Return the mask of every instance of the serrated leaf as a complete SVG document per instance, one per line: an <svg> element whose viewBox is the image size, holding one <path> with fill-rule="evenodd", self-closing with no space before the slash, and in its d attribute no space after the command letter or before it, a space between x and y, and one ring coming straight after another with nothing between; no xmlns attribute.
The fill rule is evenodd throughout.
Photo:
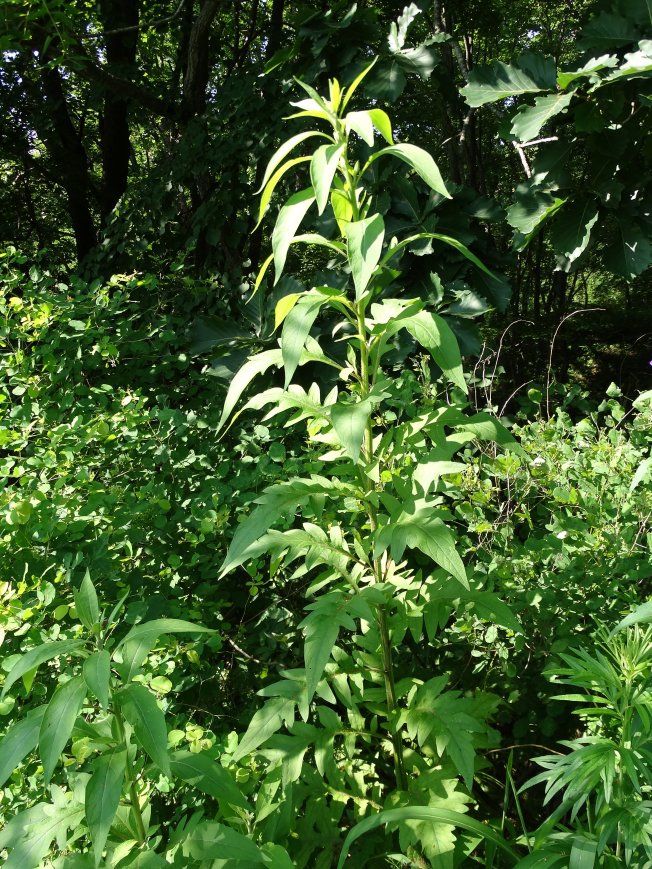
<svg viewBox="0 0 652 869"><path fill-rule="evenodd" d="M457 386L466 394L469 389L464 378L460 351L456 337L446 322L439 315L425 311L421 311L405 320L405 327L418 343L429 352L446 377Z"/></svg>
<svg viewBox="0 0 652 869"><path fill-rule="evenodd" d="M382 156L395 156L408 165L436 192L447 198L452 198L445 185L437 164L429 153L415 145L404 143L385 147L370 157L369 164Z"/></svg>
<svg viewBox="0 0 652 869"><path fill-rule="evenodd" d="M343 869L350 849L353 843L364 834L388 823L399 823L406 820L422 820L437 823L449 824L454 827L467 830L481 839L492 843L508 854L513 861L518 860L518 855L505 840L489 826L459 812L451 811L444 808L435 808L423 806L411 806L395 809L385 810L366 818L354 826L347 835L343 845L336 869Z"/></svg>
<svg viewBox="0 0 652 869"><path fill-rule="evenodd" d="M89 631L98 624L99 618L99 607L97 595L95 588L90 577L90 573L87 569L79 589L74 591L75 608L80 621Z"/></svg>
<svg viewBox="0 0 652 869"><path fill-rule="evenodd" d="M281 347L285 376L285 388L287 389L299 363L309 333L322 305L327 301L324 296L311 293L307 293L300 299L287 316L284 323L281 340Z"/></svg>
<svg viewBox="0 0 652 869"><path fill-rule="evenodd" d="M0 698L4 698L10 687L20 678L31 671L36 669L43 663L74 651L84 646L84 640L64 640L47 643L37 647L24 654L16 663L6 677Z"/></svg>
<svg viewBox="0 0 652 869"><path fill-rule="evenodd" d="M282 354L280 349L275 349L262 352L250 357L235 375L230 384L225 400L222 413L216 429L216 433L221 430L231 414L242 394L256 376L263 373L272 366L280 367L282 363Z"/></svg>
<svg viewBox="0 0 652 869"><path fill-rule="evenodd" d="M346 229L347 243L347 255L351 270L355 288L356 302L364 296L372 276L378 265L381 256L385 230L383 218L379 213L372 217L358 221L353 221L348 224Z"/></svg>
<svg viewBox="0 0 652 869"><path fill-rule="evenodd" d="M50 781L52 774L69 739L85 698L87 689L83 676L77 675L64 684L57 688L47 706L41 724L39 734L39 752L42 761L44 778L46 785Z"/></svg>
<svg viewBox="0 0 652 869"><path fill-rule="evenodd" d="M354 403L340 402L330 407L330 418L334 429L343 448L349 457L357 464L359 460L364 436L368 421L373 409L373 402L369 399L365 399Z"/></svg>
<svg viewBox="0 0 652 869"><path fill-rule="evenodd" d="M521 106L512 122L511 133L523 143L537 138L543 126L553 117L567 108L573 98L572 94L553 94L535 98L533 106Z"/></svg>
<svg viewBox="0 0 652 869"><path fill-rule="evenodd" d="M528 72L516 66L507 64L496 60L489 65L483 66L477 66L470 71L468 84L460 90L468 105L474 108L496 101L532 93L538 93L543 89L547 89L549 85L543 85Z"/></svg>
<svg viewBox="0 0 652 869"><path fill-rule="evenodd" d="M27 713L24 719L13 724L8 730L0 743L0 787L2 787L14 771L19 768L21 762L27 754L34 750L38 743L40 727L47 706L43 705Z"/></svg>
<svg viewBox="0 0 652 869"><path fill-rule="evenodd" d="M39 803L11 817L0 832L0 849L11 849L9 856L3 864L3 869L36 869L40 866L54 839L65 841L67 830L77 828L83 818L84 810L78 803L73 802L57 806L47 803Z"/></svg>
<svg viewBox="0 0 652 869"><path fill-rule="evenodd" d="M126 720L133 726L136 740L153 761L165 775L170 776L170 768L167 747L167 731L164 714L158 705L154 696L147 688L137 683L131 683L114 695Z"/></svg>
<svg viewBox="0 0 652 869"><path fill-rule="evenodd" d="M262 708L255 713L250 722L247 730L233 755L233 762L237 762L260 747L268 738L279 730L284 720L293 719L294 715L295 701L281 697L276 697L266 702Z"/></svg>
<svg viewBox="0 0 652 869"><path fill-rule="evenodd" d="M516 188L513 204L507 209L507 220L510 225L525 236L529 236L554 214L564 204L565 200L547 193L532 190L527 185L521 184Z"/></svg>
<svg viewBox="0 0 652 869"><path fill-rule="evenodd" d="M340 623L338 619L333 617L332 613L328 612L319 616L312 615L303 622L305 638L304 647L304 655L307 697L306 703L310 703L315 692L318 683L322 677L326 665L330 659L331 653L339 635Z"/></svg>
<svg viewBox="0 0 652 869"><path fill-rule="evenodd" d="M330 144L321 146L313 154L310 167L310 176L317 204L318 212L320 216L328 203L331 187L344 147L343 145Z"/></svg>
<svg viewBox="0 0 652 869"><path fill-rule="evenodd" d="M272 235L272 244L275 272L275 285L279 280L282 274L290 245L298 228L315 199L314 190L310 187L296 193L291 196L280 210Z"/></svg>
<svg viewBox="0 0 652 869"><path fill-rule="evenodd" d="M554 222L551 234L551 242L556 252L565 258L565 271L570 269L574 263L586 249L589 243L592 229L598 219L599 213L598 204L592 199L583 197L561 209Z"/></svg>
<svg viewBox="0 0 652 869"><path fill-rule="evenodd" d="M98 700L103 709L107 709L109 700L110 670L110 653L105 649L92 653L84 662L83 667L83 678L88 688Z"/></svg>
<svg viewBox="0 0 652 869"><path fill-rule="evenodd" d="M414 2L404 7L402 13L395 22L391 22L390 31L388 38L388 43L391 51L395 52L401 50L405 42L408 30L411 24L422 11Z"/></svg>
<svg viewBox="0 0 652 869"><path fill-rule="evenodd" d="M601 55L603 56L590 58L582 67L572 70L559 71L557 75L557 84L563 90L579 78L592 77L597 73L607 68L612 68L618 64L618 58L614 55Z"/></svg>
<svg viewBox="0 0 652 869"><path fill-rule="evenodd" d="M248 811L252 811L250 805L228 772L206 753L193 753L189 751L178 751L170 755L170 766L172 775L190 784L194 787L211 796Z"/></svg>
<svg viewBox="0 0 652 869"><path fill-rule="evenodd" d="M592 17L581 32L578 47L582 50L592 49L603 50L611 50L636 41L639 37L636 29L626 18L606 12L602 12L596 16Z"/></svg>
<svg viewBox="0 0 652 869"><path fill-rule="evenodd" d="M406 548L417 548L452 575L467 590L469 586L464 565L455 547L455 541L452 533L440 518L433 516L433 508L424 506L411 513L404 512L394 521L380 529L377 539L376 548L378 555L390 545L393 559L399 563Z"/></svg>
<svg viewBox="0 0 652 869"><path fill-rule="evenodd" d="M95 867L99 866L102 860L102 853L105 845L119 805L127 762L127 751L107 751L96 759L93 766L93 772L86 786L85 795L85 808L86 818L93 846Z"/></svg>

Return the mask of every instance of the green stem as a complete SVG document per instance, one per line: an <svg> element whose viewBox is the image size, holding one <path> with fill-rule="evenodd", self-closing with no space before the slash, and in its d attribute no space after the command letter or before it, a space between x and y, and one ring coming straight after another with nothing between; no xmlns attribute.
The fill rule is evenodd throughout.
<svg viewBox="0 0 652 869"><path fill-rule="evenodd" d="M131 807L137 830L138 841L141 846L145 843L147 836L140 805L136 780L131 767L128 756L129 750L129 745L127 741L124 724L124 720L118 708L116 706L114 713L118 729L118 733L127 753L127 763L125 769L125 777L128 784Z"/></svg>

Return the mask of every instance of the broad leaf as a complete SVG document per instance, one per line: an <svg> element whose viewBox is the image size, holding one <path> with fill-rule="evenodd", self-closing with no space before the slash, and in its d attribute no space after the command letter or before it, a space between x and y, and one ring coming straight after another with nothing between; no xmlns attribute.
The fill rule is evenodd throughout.
<svg viewBox="0 0 652 869"><path fill-rule="evenodd" d="M470 107L479 107L492 102L526 94L537 93L544 89L548 89L550 85L541 83L541 77L534 78L532 74L517 66L509 65L499 61L493 61L491 65L485 66L478 66L470 71L468 84L461 89L461 93ZM556 84L553 79L552 87Z"/></svg>
<svg viewBox="0 0 652 869"><path fill-rule="evenodd" d="M137 683L131 683L121 690L115 697L125 718L133 727L136 740L153 761L165 775L170 776L170 767L167 746L167 731L164 714L158 705L154 695L144 686Z"/></svg>
<svg viewBox="0 0 652 869"><path fill-rule="evenodd" d="M599 211L597 202L587 197L583 197L561 209L553 225L551 236L552 245L556 252L564 257L565 272L569 270L586 249L589 243L592 229L598 219Z"/></svg>
<svg viewBox="0 0 652 869"><path fill-rule="evenodd" d="M211 796L248 811L252 808L229 773L218 763L206 753L193 753L189 751L178 751L170 755L170 766L172 775L190 784L194 787Z"/></svg>
<svg viewBox="0 0 652 869"><path fill-rule="evenodd" d="M587 63L577 69L558 72L557 79L558 86L563 90L579 78L596 76L597 73L607 68L612 68L618 64L618 60L617 56L608 54L597 57L590 58Z"/></svg>
<svg viewBox="0 0 652 869"><path fill-rule="evenodd" d="M516 189L514 196L514 201L507 211L507 219L509 224L525 236L529 236L547 220L564 204L565 200L547 193L531 190L526 184L521 184Z"/></svg>
<svg viewBox="0 0 652 869"><path fill-rule="evenodd" d="M636 29L626 18L606 12L602 12L591 18L581 32L578 47L582 50L588 50L609 51L634 42L638 39L638 33Z"/></svg>
<svg viewBox="0 0 652 869"><path fill-rule="evenodd" d="M537 138L543 126L553 117L567 108L572 99L573 94L553 94L535 98L533 106L522 106L518 111L512 122L511 131L521 142L526 142Z"/></svg>
<svg viewBox="0 0 652 869"><path fill-rule="evenodd" d="M347 244L347 253L355 288L356 301L363 297L373 274L377 267L381 256L385 230L383 218L379 213L372 217L363 220L350 222L346 228Z"/></svg>
<svg viewBox="0 0 652 869"><path fill-rule="evenodd" d="M99 866L102 860L102 853L119 805L124 779L126 766L128 762L126 750L105 752L96 759L93 766L93 772L86 786L85 797L85 812L93 846L95 866Z"/></svg>
<svg viewBox="0 0 652 869"><path fill-rule="evenodd" d="M447 198L452 198L445 185L436 163L429 153L415 145L405 143L386 147L377 152L370 158L369 164L382 156L391 155L397 157L411 167L434 191Z"/></svg>
<svg viewBox="0 0 652 869"><path fill-rule="evenodd" d="M339 402L330 407L330 416L333 427L343 448L347 454L354 462L358 463L367 424L373 409L373 402L369 398L356 402Z"/></svg>
<svg viewBox="0 0 652 869"><path fill-rule="evenodd" d="M84 662L83 667L83 678L88 688L98 700L103 709L108 708L109 697L110 675L110 653L105 649L92 653Z"/></svg>
<svg viewBox="0 0 652 869"><path fill-rule="evenodd" d="M460 352L456 337L446 322L438 315L424 311L419 312L404 321L405 327L418 343L428 351L444 374L448 378L466 394L468 390L464 377Z"/></svg>
<svg viewBox="0 0 652 869"><path fill-rule="evenodd" d="M0 832L0 849L10 849L10 855L3 864L3 869L35 869L43 865L42 861L48 852L53 839L66 843L68 830L77 828L83 819L84 808L75 801L56 805L49 803L39 803L11 817Z"/></svg>
<svg viewBox="0 0 652 869"><path fill-rule="evenodd" d="M69 739L85 698L88 689L82 675L77 675L56 689L46 709L41 723L39 735L39 753L42 759L44 779L47 785L50 780L55 767Z"/></svg>
<svg viewBox="0 0 652 869"><path fill-rule="evenodd" d="M84 578L79 589L74 592L75 609L82 624L90 631L99 622L99 607L97 594L87 569Z"/></svg>
<svg viewBox="0 0 652 869"><path fill-rule="evenodd" d="M218 861L217 865L242 866L249 867L253 866L264 865L262 854L252 839L224 825L211 821L202 821L191 829L189 833L182 839L181 849L184 856L200 862L200 865L213 865L212 861Z"/></svg>
<svg viewBox="0 0 652 869"><path fill-rule="evenodd" d="M612 271L628 279L632 280L648 268L652 260L652 247L649 236L641 230L636 223L620 220L618 224L616 240L611 243L604 252L603 257L605 265Z"/></svg>
<svg viewBox="0 0 652 869"><path fill-rule="evenodd" d="M27 713L25 718L13 724L0 742L0 787L2 787L14 771L18 769L24 757L35 749L38 743L40 729L42 720L47 707L43 705Z"/></svg>
<svg viewBox="0 0 652 869"><path fill-rule="evenodd" d="M295 701L281 697L276 697L266 702L262 708L256 712L250 722L247 730L232 757L233 762L238 762L261 746L267 739L281 728L283 722L294 721L294 715Z"/></svg>
<svg viewBox="0 0 652 869"><path fill-rule="evenodd" d="M64 640L47 643L37 647L24 654L16 663L6 677L1 695L3 699L11 686L21 677L48 661L79 649L85 644L82 640Z"/></svg>
<svg viewBox="0 0 652 869"><path fill-rule="evenodd" d="M297 230L311 205L316 200L312 187L303 190L291 196L280 210L272 235L272 244L275 272L275 285L281 277L287 256L288 250Z"/></svg>
<svg viewBox="0 0 652 869"><path fill-rule="evenodd" d="M322 214L328 202L333 178L336 172L339 160L343 152L344 145L331 144L322 146L316 150L311 159L310 176L317 204L318 213Z"/></svg>

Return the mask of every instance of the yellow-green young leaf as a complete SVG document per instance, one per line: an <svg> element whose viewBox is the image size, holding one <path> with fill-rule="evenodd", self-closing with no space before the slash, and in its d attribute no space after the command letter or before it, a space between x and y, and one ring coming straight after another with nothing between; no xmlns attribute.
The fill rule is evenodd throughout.
<svg viewBox="0 0 652 869"><path fill-rule="evenodd" d="M273 252L265 260L261 266L255 281L254 286L252 297L255 295L258 290L269 267L273 260Z"/></svg>
<svg viewBox="0 0 652 869"><path fill-rule="evenodd" d="M342 191L335 189L331 191L331 204L341 235L345 236L348 223L352 220L353 212L351 203L347 195Z"/></svg>
<svg viewBox="0 0 652 869"><path fill-rule="evenodd" d="M81 648L85 643L80 640L66 640L46 643L31 650L23 655L12 668L6 677L1 697L5 696L10 687L20 678L31 671L35 671L41 664L53 659Z"/></svg>
<svg viewBox="0 0 652 869"><path fill-rule="evenodd" d="M381 256L385 230L383 218L379 213L369 218L349 223L346 230L347 240L347 253L355 288L356 301L360 300L364 295Z"/></svg>
<svg viewBox="0 0 652 869"><path fill-rule="evenodd" d="M280 349L273 349L257 354L249 359L238 371L232 380L228 389L219 423L215 432L220 432L244 391L255 377L274 365L278 367L282 364L282 355Z"/></svg>
<svg viewBox="0 0 652 869"><path fill-rule="evenodd" d="M330 138L324 133L317 131L308 131L295 135L289 139L280 146L270 160L267 166L264 177L258 192L263 190L276 169L283 161L288 154L300 143L311 137Z"/></svg>
<svg viewBox="0 0 652 869"><path fill-rule="evenodd" d="M310 172L311 181L314 191L319 215L323 212L328 202L331 184L337 168L344 146L332 144L322 146L316 150L311 159Z"/></svg>
<svg viewBox="0 0 652 869"><path fill-rule="evenodd" d="M83 667L83 678L88 688L98 700L103 709L107 709L109 700L110 668L110 655L108 651L104 649L91 654L84 662Z"/></svg>
<svg viewBox="0 0 652 869"><path fill-rule="evenodd" d="M385 147L370 157L369 164L382 156L395 156L411 167L434 191L447 198L452 198L446 187L436 163L429 153L415 145L405 143Z"/></svg>
<svg viewBox="0 0 652 869"><path fill-rule="evenodd" d="M425 311L421 311L405 320L405 327L418 343L430 352L435 362L442 370L447 378L466 393L468 388L464 379L460 352L456 337L445 321L438 315Z"/></svg>
<svg viewBox="0 0 652 869"><path fill-rule="evenodd" d="M95 760L91 777L87 784L85 794L85 812L93 846L95 867L100 865L105 844L119 805L127 761L127 751L106 751Z"/></svg>
<svg viewBox="0 0 652 869"><path fill-rule="evenodd" d="M136 741L165 775L170 775L170 767L167 746L167 731L164 715L152 693L145 687L137 683L131 683L114 696L118 701L123 715L133 728Z"/></svg>
<svg viewBox="0 0 652 869"><path fill-rule="evenodd" d="M97 594L87 569L84 578L78 590L75 590L74 594L75 608L80 621L88 630L92 630L99 620L99 607Z"/></svg>
<svg viewBox="0 0 652 869"><path fill-rule="evenodd" d="M86 694L87 688L82 676L78 675L56 689L46 709L41 723L39 735L39 752L43 766L45 784L49 783L55 767L71 735L75 722L80 711Z"/></svg>
<svg viewBox="0 0 652 869"><path fill-rule="evenodd" d="M194 753L187 751L180 751L170 754L170 766L173 776L179 778L205 793L217 799L223 800L232 805L237 806L247 811L251 811L251 807L228 772L206 753Z"/></svg>
<svg viewBox="0 0 652 869"><path fill-rule="evenodd" d="M331 406L330 411L331 422L341 444L347 454L354 462L358 463L366 426L373 408L373 403L368 399L354 403L339 403Z"/></svg>
<svg viewBox="0 0 652 869"><path fill-rule="evenodd" d="M343 97L341 106L341 110L344 111L349 102L359 85L371 70L379 58L375 57L372 62L363 69L354 80L350 86L343 91Z"/></svg>
<svg viewBox="0 0 652 869"><path fill-rule="evenodd" d="M305 162L309 162L312 158L309 156L305 156L286 161L272 176L262 192L260 201L258 217L255 229L259 226L267 209L273 193L280 180L287 171L295 166Z"/></svg>
<svg viewBox="0 0 652 869"><path fill-rule="evenodd" d="M283 322L285 318L290 312L302 294L300 293L291 293L281 298L278 302L275 309L275 329L277 329Z"/></svg>
<svg viewBox="0 0 652 869"><path fill-rule="evenodd" d="M309 117L327 121L333 123L334 117L328 108L321 108L319 103L315 100L310 98L290 103L293 106L301 110L285 118L288 120L303 117Z"/></svg>
<svg viewBox="0 0 652 869"><path fill-rule="evenodd" d="M38 742L41 723L47 707L44 705L29 712L25 718L11 726L0 743L0 787L2 787L10 776L19 766L24 757L34 749Z"/></svg>
<svg viewBox="0 0 652 869"><path fill-rule="evenodd" d="M285 388L287 388L297 368L308 335L321 307L326 301L325 296L306 294L294 307L285 320L281 340L281 347L285 372Z"/></svg>
<svg viewBox="0 0 652 869"><path fill-rule="evenodd" d="M272 248L274 256L275 276L275 284L279 280L282 274L286 259L288 250L297 230L308 210L315 200L313 189L309 187L299 192L290 197L280 211L272 235Z"/></svg>
<svg viewBox="0 0 652 869"><path fill-rule="evenodd" d="M333 79L329 81L329 92L331 108L337 113L341 101L342 93L338 79Z"/></svg>
<svg viewBox="0 0 652 869"><path fill-rule="evenodd" d="M373 124L387 142L391 145L393 144L393 138L391 121L388 115L381 109L374 108L368 112Z"/></svg>
<svg viewBox="0 0 652 869"><path fill-rule="evenodd" d="M374 143L374 131L372 122L369 111L356 111L347 114L345 120L347 133L353 131L368 145L372 147Z"/></svg>

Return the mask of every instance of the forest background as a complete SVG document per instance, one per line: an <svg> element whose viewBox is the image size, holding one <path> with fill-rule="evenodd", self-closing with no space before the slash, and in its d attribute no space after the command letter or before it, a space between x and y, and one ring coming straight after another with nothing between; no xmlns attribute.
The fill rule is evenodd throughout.
<svg viewBox="0 0 652 869"><path fill-rule="evenodd" d="M652 11L648 0L295 3L290 0L185 0L175 3L10 1L0 11L0 368L0 678L4 679L0 713L0 847L8 867L303 866L652 866L652 609L649 604L652 497L650 346Z"/></svg>

